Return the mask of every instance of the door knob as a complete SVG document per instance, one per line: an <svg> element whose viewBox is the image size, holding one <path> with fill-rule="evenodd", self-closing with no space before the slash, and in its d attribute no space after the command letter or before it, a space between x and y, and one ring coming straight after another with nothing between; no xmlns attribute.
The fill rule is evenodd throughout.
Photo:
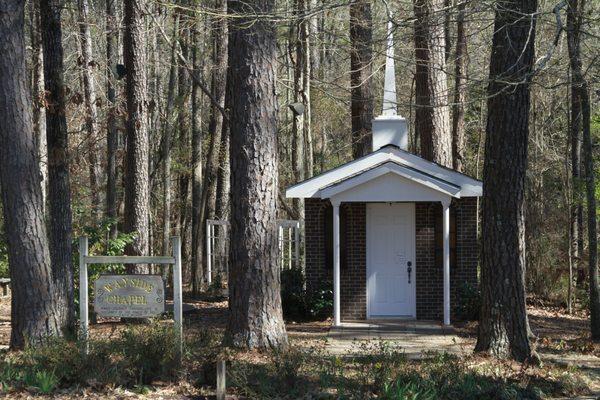
<svg viewBox="0 0 600 400"><path fill-rule="evenodd" d="M408 263L407 261L407 266L408 280L408 284L412 283L411 282L412 263L409 261Z"/></svg>

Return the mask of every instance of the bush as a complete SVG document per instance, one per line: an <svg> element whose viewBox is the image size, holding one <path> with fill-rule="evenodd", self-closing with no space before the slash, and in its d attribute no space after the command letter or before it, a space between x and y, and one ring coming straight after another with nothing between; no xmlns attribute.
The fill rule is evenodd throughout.
<svg viewBox="0 0 600 400"><path fill-rule="evenodd" d="M333 295L330 282L323 282L321 286L314 290L309 290L305 289L306 285L304 274L300 268L285 269L281 271L281 292L283 313L286 320L300 321L325 319L331 315L333 304Z"/></svg>
<svg viewBox="0 0 600 400"><path fill-rule="evenodd" d="M479 320L479 316L481 305L481 293L478 288L468 283L463 283L458 288L458 294L456 310L456 315L459 320L470 321L475 321Z"/></svg>
<svg viewBox="0 0 600 400"><path fill-rule="evenodd" d="M82 344L60 338L52 339L41 345L27 347L24 352L15 354L13 359L4 360L0 366L0 388L6 392L12 388L29 390L42 393L50 393L57 388L78 385L98 387L111 386L139 387L150 383L155 380L169 380L175 378L179 371L176 363L175 340L171 326L157 323L147 326L128 327L119 337L112 339L92 340L89 344L89 352L86 356L82 350Z"/></svg>

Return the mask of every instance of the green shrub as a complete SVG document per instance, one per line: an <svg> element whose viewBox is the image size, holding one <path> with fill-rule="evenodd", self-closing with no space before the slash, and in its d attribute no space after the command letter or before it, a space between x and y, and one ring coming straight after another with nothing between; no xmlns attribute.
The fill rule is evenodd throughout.
<svg viewBox="0 0 600 400"><path fill-rule="evenodd" d="M141 387L155 380L170 380L178 375L178 368L175 350L175 340L171 326L157 323L149 325L129 327L119 336L112 339L92 340L89 344L89 354L82 352L82 344L60 338L52 339L40 345L29 346L13 359L5 360L0 366L0 388L5 391L12 387L23 388L42 393L51 393L58 387L69 387L75 385L101 387L109 385L114 386Z"/></svg>
<svg viewBox="0 0 600 400"><path fill-rule="evenodd" d="M119 353L122 357L121 363L122 371L128 378L128 383L143 384L148 384L157 379L172 379L175 375L177 364L177 360L175 352L176 344L172 326L156 324L149 327L142 326L128 328L123 334L118 347Z"/></svg>
<svg viewBox="0 0 600 400"><path fill-rule="evenodd" d="M456 309L456 315L459 320L470 321L475 321L479 320L479 314L481 306L481 293L479 289L469 283L462 283L458 288L457 304Z"/></svg>
<svg viewBox="0 0 600 400"><path fill-rule="evenodd" d="M299 267L281 270L281 292L283 313L286 320L300 321L313 320L321 320L330 316L333 308L333 299L332 286L330 282L323 282L321 286L314 290L305 290L306 285L304 273Z"/></svg>
<svg viewBox="0 0 600 400"><path fill-rule="evenodd" d="M8 257L8 253L7 249L6 242L3 235L0 235L0 278L9 278Z"/></svg>

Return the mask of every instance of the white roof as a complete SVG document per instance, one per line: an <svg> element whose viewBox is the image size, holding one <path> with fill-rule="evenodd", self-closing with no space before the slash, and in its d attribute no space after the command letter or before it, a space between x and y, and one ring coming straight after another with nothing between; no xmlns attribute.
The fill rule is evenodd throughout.
<svg viewBox="0 0 600 400"><path fill-rule="evenodd" d="M368 155L345 164L288 188L286 192L286 198L343 198L345 193L361 188L361 199L369 202L369 192L373 192L371 201L381 201L381 189L391 194L389 185L410 183L410 187L421 187L428 192L435 192L445 197L467 197L482 196L483 183L466 175L427 160L393 146L386 146ZM401 197L397 201L410 201L411 192L398 191L398 195L402 193ZM422 200L416 191L414 195L414 201ZM380 184L374 185L377 180Z"/></svg>

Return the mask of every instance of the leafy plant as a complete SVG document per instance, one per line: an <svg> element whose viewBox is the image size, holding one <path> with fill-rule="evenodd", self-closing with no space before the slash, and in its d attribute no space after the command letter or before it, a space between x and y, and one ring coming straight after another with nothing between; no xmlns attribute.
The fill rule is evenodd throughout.
<svg viewBox="0 0 600 400"><path fill-rule="evenodd" d="M321 286L315 290L307 290L305 278L303 271L299 268L290 268L281 271L281 286L282 306L285 320L301 321L326 319L331 314L333 306L333 295L331 282L323 282Z"/></svg>
<svg viewBox="0 0 600 400"><path fill-rule="evenodd" d="M457 304L456 309L456 315L459 320L471 321L475 321L479 319L479 315L481 304L481 293L478 288L469 283L462 283L458 288Z"/></svg>

